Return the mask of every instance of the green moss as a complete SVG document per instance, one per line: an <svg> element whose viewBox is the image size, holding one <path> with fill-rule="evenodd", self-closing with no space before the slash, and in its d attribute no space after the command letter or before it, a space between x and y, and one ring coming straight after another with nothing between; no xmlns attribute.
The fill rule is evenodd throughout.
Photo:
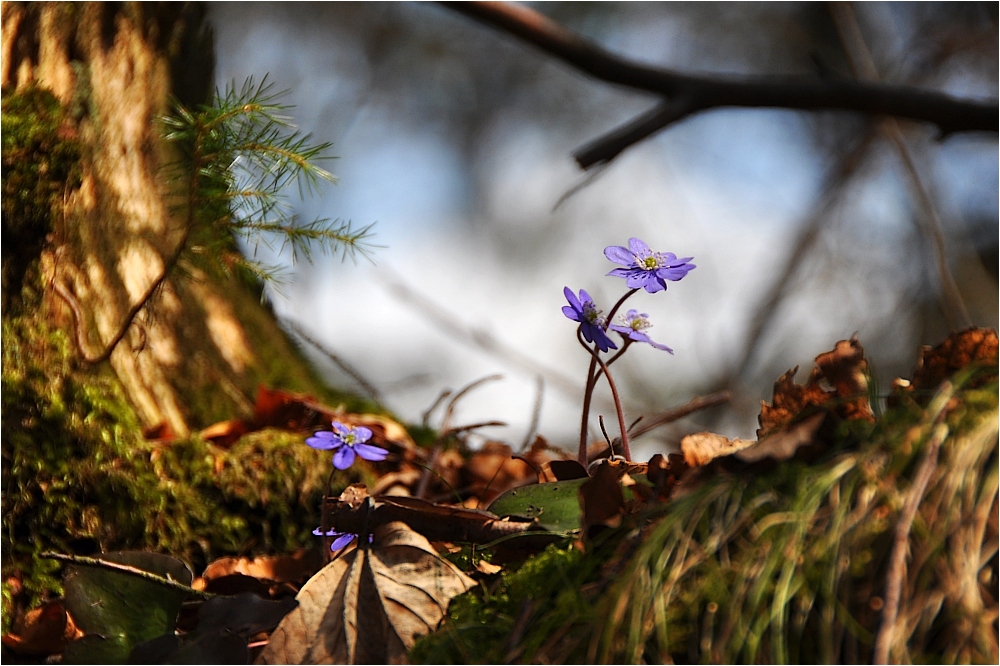
<svg viewBox="0 0 1000 666"><path fill-rule="evenodd" d="M46 550L85 554L106 550L137 548L159 550L184 559L198 569L212 559L226 554L286 552L315 542L310 530L319 522L319 504L330 470L329 457L304 445L301 436L277 431L258 432L244 438L227 451L198 439L154 445L143 439L139 422L110 369L77 368L66 333L46 326L42 315L3 318L3 373L2 378L3 578L18 577L25 590L20 602L30 606L60 590L57 562L38 558ZM361 479L357 471L338 472L333 479L334 491ZM4 622L10 624L13 588L4 587Z"/></svg>
<svg viewBox="0 0 1000 666"><path fill-rule="evenodd" d="M52 93L38 87L29 87L16 93L4 91L2 98L2 202L0 208L2 215L2 292L4 309L12 304L12 298L19 294L24 276L31 263L39 256L48 235L54 229L54 218L65 191L77 185L80 175L81 144L75 139L64 109Z"/></svg>
<svg viewBox="0 0 1000 666"><path fill-rule="evenodd" d="M788 462L749 474L728 474L720 470L693 491L647 512L643 528L605 532L607 542L585 553L551 548L497 583L454 598L443 626L417 643L410 654L413 663L756 663L869 662L881 617L872 599L884 595L887 564L897 518L925 452L936 414L902 398L874 424L845 424L827 455L811 463ZM945 600L939 614L929 616L908 635L906 659L917 663L987 661L995 623L950 601L987 580L996 587L997 561L995 553L983 572L971 570L949 554L957 543L970 547L972 515L985 515L996 499L998 388L995 367L957 375L953 382L960 387L947 412L948 437L942 442L937 467L912 528L904 602L914 613ZM954 628L973 627L966 639Z"/></svg>
<svg viewBox="0 0 1000 666"><path fill-rule="evenodd" d="M586 586L596 579L601 556L586 556L573 546L561 547L553 545L541 553L528 559L517 570L505 572L491 585L483 585L453 599L449 608L448 619L440 630L417 641L410 654L412 663L442 663L446 664L527 662L561 627L584 626L593 619L591 601L585 594ZM512 633L519 624L523 637L515 646L510 643ZM528 617L532 620L527 626L523 623Z"/></svg>

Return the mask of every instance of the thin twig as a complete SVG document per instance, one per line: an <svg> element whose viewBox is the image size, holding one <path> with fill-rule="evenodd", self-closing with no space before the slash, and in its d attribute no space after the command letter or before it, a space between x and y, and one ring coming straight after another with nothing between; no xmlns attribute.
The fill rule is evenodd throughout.
<svg viewBox="0 0 1000 666"><path fill-rule="evenodd" d="M286 318L284 321L297 335L310 344L326 356L336 365L347 374L352 377L367 394L377 403L381 404L382 400L379 391L356 369L333 352L327 347L310 336L297 324Z"/></svg>
<svg viewBox="0 0 1000 666"><path fill-rule="evenodd" d="M184 231L175 249L165 262L163 270L134 305L129 309L115 334L101 352L95 354L90 351L85 328L86 322L79 303L57 276L51 284L54 290L70 308L73 313L76 343L82 359L89 364L96 364L108 360L131 326L137 314L150 300L170 274L186 247L190 229L189 225Z"/></svg>
<svg viewBox="0 0 1000 666"><path fill-rule="evenodd" d="M131 566L91 557L64 554L52 552L43 552L39 556L46 559L51 559L75 565L97 567L142 578L146 580L182 593L189 596L198 597L202 599L212 599L215 595L211 593L195 589L174 580Z"/></svg>
<svg viewBox="0 0 1000 666"><path fill-rule="evenodd" d="M695 398L683 405L667 411L659 415L646 419L640 427L634 427L629 430L630 437L634 439L658 427L675 421L697 411L726 403L731 399L730 391L720 391L708 395Z"/></svg>
<svg viewBox="0 0 1000 666"><path fill-rule="evenodd" d="M765 296L757 305L735 370L728 383L747 375L756 350L775 317L780 303L788 294L793 283L793 278L817 241L823 223L838 201L851 177L857 170L873 144L876 133L870 130L847 154L841 156L828 173L824 190L816 206L802 225L781 271L776 271L777 276Z"/></svg>
<svg viewBox="0 0 1000 666"><path fill-rule="evenodd" d="M454 394L447 406L442 421L442 438L451 432L450 422L454 412L457 402L471 391L487 382L503 380L503 374L493 374L478 379L468 384Z"/></svg>
<svg viewBox="0 0 1000 666"><path fill-rule="evenodd" d="M525 6L496 2L442 3L454 11L464 14L530 43L576 69L602 81L662 95L668 101L629 124L590 144L575 156L582 169L612 160L627 147L692 114L719 107L782 108L801 110L845 110L871 115L888 115L931 123L938 126L943 134L968 131L998 131L998 106L995 101L985 102L958 99L945 94L906 86L895 86L839 79L817 79L788 76L694 76L638 63L614 54L578 35L540 13Z"/></svg>
<svg viewBox="0 0 1000 666"><path fill-rule="evenodd" d="M413 307L416 312L438 326L444 332L478 349L496 357L532 376L544 375L550 385L569 396L578 397L579 384L558 370L544 366L533 359L500 342L488 331L468 325L457 317L430 299L420 294L400 279L386 266L381 264L379 274L380 278L392 294Z"/></svg>
<svg viewBox="0 0 1000 666"><path fill-rule="evenodd" d="M890 557L887 578L884 608L880 628L875 642L873 663L878 664L887 664L892 646L896 621L900 604L903 580L906 574L906 558L911 527L928 484L937 464L939 449L949 433L947 425L939 422L934 428L922 461L915 475L913 484L907 496L895 529L893 547Z"/></svg>
<svg viewBox="0 0 1000 666"><path fill-rule="evenodd" d="M933 248L945 307L941 307L952 331L973 325L964 300L948 265L946 244L939 213L920 176L908 144L896 118L887 118L882 125L883 132L890 139L901 159L912 189L926 218L921 225L921 215L915 216L918 230ZM829 6L841 43L855 76L861 79L876 82L881 78L859 25L852 5L848 2L836 2Z"/></svg>
<svg viewBox="0 0 1000 666"><path fill-rule="evenodd" d="M544 395L544 378L541 374L536 377L536 389L531 418L524 440L523 440L519 450L524 451L531 444L539 426Z"/></svg>

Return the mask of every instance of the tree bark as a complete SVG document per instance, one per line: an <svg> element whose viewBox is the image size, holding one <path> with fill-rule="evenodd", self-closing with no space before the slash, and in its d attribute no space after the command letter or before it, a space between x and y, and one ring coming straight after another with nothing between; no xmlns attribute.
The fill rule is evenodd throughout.
<svg viewBox="0 0 1000 666"><path fill-rule="evenodd" d="M171 95L190 107L208 101L212 83L212 38L202 6L192 3L4 3L2 11L2 83L5 95L34 85L51 90L69 112L71 132L83 146L81 185L65 193L50 241L39 259L48 308L58 326L77 329L72 335L84 360L101 360L103 351L145 426L183 436L214 421L247 415L258 382L281 383L294 390L315 390L311 372L252 288L213 279L185 265L177 250L187 240L186 213L163 176L165 165L172 161L171 148L162 138L157 118L169 112ZM132 312L150 291L149 307ZM176 256L185 276L173 270Z"/></svg>

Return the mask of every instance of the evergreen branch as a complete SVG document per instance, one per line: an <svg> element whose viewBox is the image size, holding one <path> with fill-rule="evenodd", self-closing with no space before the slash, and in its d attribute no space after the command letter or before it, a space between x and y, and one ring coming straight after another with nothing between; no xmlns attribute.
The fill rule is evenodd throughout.
<svg viewBox="0 0 1000 666"><path fill-rule="evenodd" d="M324 251L342 252L343 259L358 252L368 257L372 224L355 230L350 223L318 219L306 225L296 224L294 217L286 214L282 192L293 181L297 183L301 196L317 187L321 181L336 183L336 177L317 163L332 158L326 155L331 143L311 144L311 137L298 132L285 112L292 107L279 103L285 92L275 92L266 75L258 84L250 77L238 89L234 82L216 93L216 102L193 111L175 102L172 115L163 119L165 139L179 145L184 157L170 166L174 175L198 184L186 193L185 205L198 211L196 230L192 230L192 249L227 274L235 269L264 282L274 281L277 268L260 263L252 257L235 258L227 240L237 235L256 247L261 243L273 248L273 239L282 238L281 249L291 248L293 262L301 255L310 260L314 244Z"/></svg>

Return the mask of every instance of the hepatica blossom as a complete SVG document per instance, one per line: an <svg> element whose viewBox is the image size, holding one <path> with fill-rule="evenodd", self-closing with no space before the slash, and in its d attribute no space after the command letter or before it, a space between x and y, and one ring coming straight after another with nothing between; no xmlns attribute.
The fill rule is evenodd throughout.
<svg viewBox="0 0 1000 666"><path fill-rule="evenodd" d="M359 536L357 534L351 533L339 532L333 529L328 530L324 533L322 529L318 527L311 532L317 536L335 537L330 547L330 551L337 551L347 546ZM371 544L373 540L373 535L369 534L368 539Z"/></svg>
<svg viewBox="0 0 1000 666"><path fill-rule="evenodd" d="M640 313L634 309L630 309L624 317L621 324L612 324L608 328L621 334L632 341L643 342L647 343L657 349L664 350L673 355L673 350L665 345L660 344L652 340L643 331L651 327L647 313Z"/></svg>
<svg viewBox="0 0 1000 666"><path fill-rule="evenodd" d="M580 323L580 330L583 336L587 341L596 343L599 349L604 352L617 347L604 332L606 322L590 296L586 291L581 289L578 298L569 287L564 287L564 294L570 305L562 307L562 311L567 318Z"/></svg>
<svg viewBox="0 0 1000 666"><path fill-rule="evenodd" d="M353 427L334 421L332 425L333 431L321 431L306 439L306 443L313 448L324 450L335 450L333 458L333 465L338 469L343 470L349 468L353 464L356 455L367 461L383 461L389 453L386 449L365 443L372 437L372 430L362 426Z"/></svg>
<svg viewBox="0 0 1000 666"><path fill-rule="evenodd" d="M612 270L608 275L624 277L629 288L633 289L644 288L647 292L652 293L667 289L666 280L678 281L697 266L688 263L693 257L678 258L674 253L653 252L646 243L637 238L629 238L629 248L618 246L608 246L604 252L606 257L613 262L624 267Z"/></svg>

